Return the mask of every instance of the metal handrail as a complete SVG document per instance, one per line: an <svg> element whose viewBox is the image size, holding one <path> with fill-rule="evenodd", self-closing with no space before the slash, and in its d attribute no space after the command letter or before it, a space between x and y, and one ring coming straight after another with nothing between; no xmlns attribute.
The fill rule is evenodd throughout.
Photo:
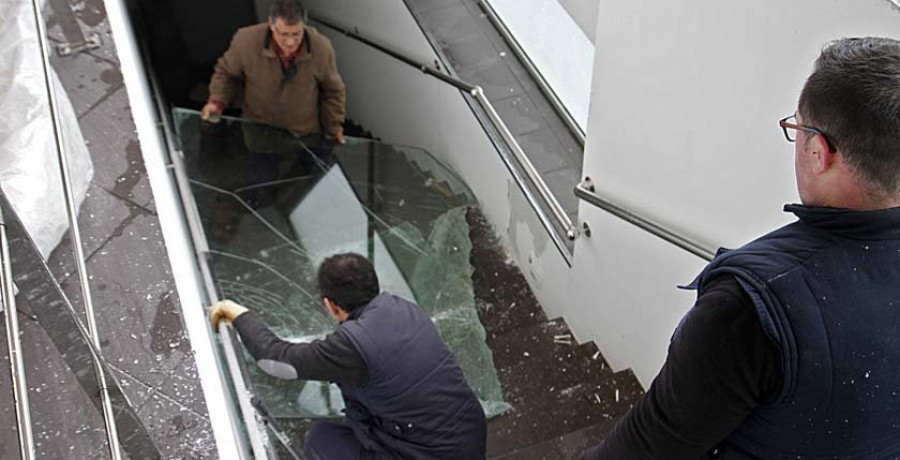
<svg viewBox="0 0 900 460"><path fill-rule="evenodd" d="M314 21L363 43L409 65L418 69L424 73L428 74L471 94L476 90L477 86L468 83L464 81L431 68L431 67L387 46L359 34L357 30L352 30L334 23L326 19L310 14L308 18Z"/></svg>
<svg viewBox="0 0 900 460"><path fill-rule="evenodd" d="M182 150L174 143L175 135L172 131L172 121L169 113L160 97L161 93L154 74L150 74L150 82L156 96L155 100L162 132L170 155L169 160L190 233L204 286L210 303L214 303L219 300L207 258L210 250L192 193L189 178L183 161L184 157ZM255 459L262 460L269 458L269 448L271 443L262 427L264 423L252 404L252 392L244 379L239 361L240 355L232 349L234 330L230 324L220 324L218 331L223 341L225 360L245 426L248 420L256 421L255 430L248 426L246 431L250 442L250 448L248 449L239 433L240 429L232 422L232 429L241 449L251 450Z"/></svg>
<svg viewBox="0 0 900 460"><path fill-rule="evenodd" d="M575 240L579 234L578 230L550 189L526 155L508 128L485 95L483 89L479 86L471 84L433 69L431 67L385 45L363 36L356 32L314 15L309 15L310 19L329 28L342 33L375 49L461 90L475 99L487 114L489 119L511 151L527 177L553 215L569 240ZM553 225L540 219L549 232L555 232Z"/></svg>
<svg viewBox="0 0 900 460"><path fill-rule="evenodd" d="M38 37L50 112L61 178L75 261L84 302L88 331L94 346L100 354L101 348L86 269L80 233L78 226L74 195L72 189L66 152L63 140L57 101L47 49L46 29L39 0L32 0L34 17L38 32ZM98 359L94 359L93 364L101 395L104 420L110 454L113 460L121 460L121 452L116 423L105 373Z"/></svg>
<svg viewBox="0 0 900 460"><path fill-rule="evenodd" d="M717 251L713 248L693 240L675 232L634 212L627 210L605 199L598 195L589 176L583 182L576 185L574 192L577 197L606 211L626 221L707 261L712 261Z"/></svg>
<svg viewBox="0 0 900 460"><path fill-rule="evenodd" d="M25 371L19 331L19 327L11 266L11 260L6 230L6 224L0 209L0 291L5 319L7 341L9 352L11 377L15 404L21 460L31 460L35 458L35 449Z"/></svg>
<svg viewBox="0 0 900 460"><path fill-rule="evenodd" d="M473 95L482 106L500 134L507 143L516 158L540 195L551 206L548 206L556 219L563 224L568 239L573 240L578 236L577 230L566 212L555 198L552 193L522 149L485 95L482 88L478 87Z"/></svg>
<svg viewBox="0 0 900 460"><path fill-rule="evenodd" d="M518 42L505 24L490 4L484 0L479 0L478 4L492 23L511 50L523 65L528 73L535 81L542 92L547 98L553 108L562 119L569 130L584 149L586 141L586 134L562 102L556 93Z"/></svg>

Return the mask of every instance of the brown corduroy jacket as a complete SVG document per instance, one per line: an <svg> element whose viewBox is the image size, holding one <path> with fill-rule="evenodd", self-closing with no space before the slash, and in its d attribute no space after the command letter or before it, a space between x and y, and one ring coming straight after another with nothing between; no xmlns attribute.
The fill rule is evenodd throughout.
<svg viewBox="0 0 900 460"><path fill-rule="evenodd" d="M323 132L334 135L344 120L346 89L337 69L334 50L329 40L313 28L307 26L300 52L293 62L296 72L291 76L284 72L273 43L267 22L239 29L235 34L229 48L218 60L209 86L210 100L229 106L243 89L243 117L252 120L287 129L296 134L301 135Z"/></svg>

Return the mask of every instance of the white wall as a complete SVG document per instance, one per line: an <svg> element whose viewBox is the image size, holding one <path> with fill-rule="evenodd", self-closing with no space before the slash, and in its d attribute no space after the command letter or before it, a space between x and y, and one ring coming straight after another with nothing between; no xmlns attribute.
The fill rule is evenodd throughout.
<svg viewBox="0 0 900 460"><path fill-rule="evenodd" d="M900 37L900 13L887 0L800 0L789 3L773 0L751 2L714 0L696 1L602 0L600 5L584 174L592 177L603 195L709 244L736 246L790 220L781 210L782 203L798 201L793 178L793 147L785 141L776 121L795 110L797 96L824 42L841 36L876 35ZM594 338L615 368L632 367L646 386L661 366L671 332L694 297L678 292L674 285L688 282L703 265L700 259L672 248L615 221L592 206L582 203L578 213L594 227L594 238L577 241L570 291L579 293L562 311L581 339Z"/></svg>
<svg viewBox="0 0 900 460"><path fill-rule="evenodd" d="M557 0L565 9L582 30L587 38L592 42L594 42L597 23L597 19L599 7L599 0Z"/></svg>

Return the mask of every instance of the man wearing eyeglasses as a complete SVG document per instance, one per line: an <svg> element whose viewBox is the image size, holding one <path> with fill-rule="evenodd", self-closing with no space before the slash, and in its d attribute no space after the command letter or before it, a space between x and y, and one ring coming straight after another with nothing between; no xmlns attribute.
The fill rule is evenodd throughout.
<svg viewBox="0 0 900 460"><path fill-rule="evenodd" d="M588 459L661 459L900 458L900 41L881 38L854 38L835 41L824 48L800 95L797 113L778 122L788 140L795 143L795 174L802 205L784 206L799 219L736 250L720 252L690 286L698 290L697 302L680 323L671 340L667 360L648 391L603 443L585 452Z"/></svg>
<svg viewBox="0 0 900 460"><path fill-rule="evenodd" d="M235 103L239 94L243 92L243 118L285 129L298 136L324 134L331 136L339 143L344 143L342 123L345 117L345 86L337 70L334 50L329 40L313 28L304 24L305 10L298 0L276 0L270 7L269 22L239 29L236 33L229 48L217 62L209 87L210 96L202 111L203 119L215 119L227 107Z"/></svg>

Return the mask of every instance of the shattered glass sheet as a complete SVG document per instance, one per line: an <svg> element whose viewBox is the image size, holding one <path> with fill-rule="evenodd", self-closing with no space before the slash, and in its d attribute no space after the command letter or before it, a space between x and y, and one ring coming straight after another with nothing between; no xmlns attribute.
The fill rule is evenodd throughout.
<svg viewBox="0 0 900 460"><path fill-rule="evenodd" d="M322 337L335 329L335 323L327 316L316 288L315 273L319 263L333 253L353 251L367 256L375 265L383 290L413 300L429 312L447 343L457 356L467 378L479 396L489 417L508 410L476 310L471 275L469 229L464 214L476 202L465 184L448 169L422 150L348 137L346 145L327 144L314 137L297 138L282 130L224 116L217 124L202 122L197 111L175 109L174 114L198 212L208 241L210 264L221 298L230 298L258 312L275 333L289 341L308 342ZM343 404L338 388L324 383L279 380L262 373L246 354L257 394L278 417L340 417Z"/></svg>

